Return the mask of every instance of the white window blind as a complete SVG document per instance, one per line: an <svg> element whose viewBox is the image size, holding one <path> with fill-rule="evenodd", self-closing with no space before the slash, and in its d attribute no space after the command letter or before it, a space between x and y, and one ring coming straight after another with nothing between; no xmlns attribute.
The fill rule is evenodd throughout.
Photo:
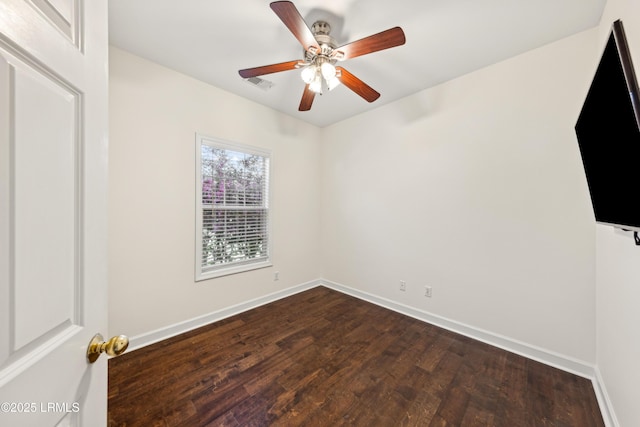
<svg viewBox="0 0 640 427"><path fill-rule="evenodd" d="M198 214L196 236L196 279L204 279L266 266L270 265L269 256L269 171L270 155L267 151L197 135L197 168L199 172L197 180L197 210Z"/></svg>

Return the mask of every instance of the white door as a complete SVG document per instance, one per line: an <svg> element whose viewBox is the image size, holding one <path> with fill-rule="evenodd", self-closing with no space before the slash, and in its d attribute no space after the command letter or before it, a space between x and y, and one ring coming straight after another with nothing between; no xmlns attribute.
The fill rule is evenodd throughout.
<svg viewBox="0 0 640 427"><path fill-rule="evenodd" d="M106 426L107 365L105 356L92 365L86 359L87 345L96 332L106 333L107 269L107 75L108 71L107 0L0 0L0 426Z"/></svg>

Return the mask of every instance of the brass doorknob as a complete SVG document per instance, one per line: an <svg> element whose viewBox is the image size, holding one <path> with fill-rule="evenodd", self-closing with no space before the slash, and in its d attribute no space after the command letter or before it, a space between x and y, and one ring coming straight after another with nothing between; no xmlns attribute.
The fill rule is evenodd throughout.
<svg viewBox="0 0 640 427"><path fill-rule="evenodd" d="M96 334L91 340L87 349L87 358L90 363L94 363L103 352L110 356L117 356L123 353L127 348L129 344L129 340L127 336L123 335L114 336L110 340L105 342L101 334Z"/></svg>

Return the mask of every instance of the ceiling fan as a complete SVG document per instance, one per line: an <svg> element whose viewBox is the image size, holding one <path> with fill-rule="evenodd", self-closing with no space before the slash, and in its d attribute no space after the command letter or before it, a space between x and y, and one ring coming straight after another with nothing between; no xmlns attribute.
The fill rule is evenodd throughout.
<svg viewBox="0 0 640 427"><path fill-rule="evenodd" d="M323 89L331 90L341 83L367 101L372 102L379 98L380 94L368 85L342 67L334 65L341 61L405 44L405 36L403 31L399 26L341 46L330 36L331 27L327 22L317 21L309 28L293 3L289 1L277 1L270 4L271 8L297 39L304 49L304 59L245 69L239 71L240 76L244 78L250 78L273 73L297 69L301 69L301 77L306 84L299 107L299 111L308 111L311 107L316 94L322 94Z"/></svg>

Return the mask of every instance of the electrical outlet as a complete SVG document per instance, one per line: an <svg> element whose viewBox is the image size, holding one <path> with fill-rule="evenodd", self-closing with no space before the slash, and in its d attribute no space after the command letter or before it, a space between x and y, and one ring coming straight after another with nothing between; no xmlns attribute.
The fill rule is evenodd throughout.
<svg viewBox="0 0 640 427"><path fill-rule="evenodd" d="M278 281L279 279L279 271L275 271L277 272L274 272L274 281Z"/></svg>
<svg viewBox="0 0 640 427"><path fill-rule="evenodd" d="M425 286L425 296L428 297L432 297L432 287L430 286Z"/></svg>
<svg viewBox="0 0 640 427"><path fill-rule="evenodd" d="M400 283L399 287L400 291L406 291L406 281L401 280Z"/></svg>

